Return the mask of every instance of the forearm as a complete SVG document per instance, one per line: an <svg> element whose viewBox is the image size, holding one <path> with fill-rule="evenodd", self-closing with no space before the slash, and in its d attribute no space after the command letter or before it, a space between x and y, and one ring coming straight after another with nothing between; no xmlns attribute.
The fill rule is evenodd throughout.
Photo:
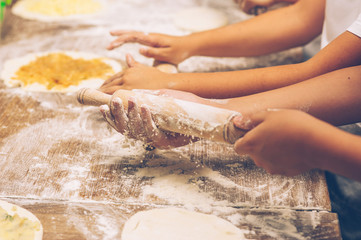
<svg viewBox="0 0 361 240"><path fill-rule="evenodd" d="M246 70L225 72L207 73L181 73L168 76L170 82L167 88L191 92L199 96L209 98L226 98L243 96L278 88L298 82L308 78L310 76L301 69L305 69L303 64L295 64L293 65L288 65Z"/></svg>
<svg viewBox="0 0 361 240"><path fill-rule="evenodd" d="M203 97L220 98L238 97L257 93L287 86L340 69L361 64L361 39L348 31L342 34L312 58L306 62L296 64L238 71L215 73L187 73L177 74L170 77L175 81L171 88L191 92Z"/></svg>
<svg viewBox="0 0 361 240"><path fill-rule="evenodd" d="M313 78L303 82L285 87L269 91L239 98L230 99L227 103L226 107L240 112L245 115L249 115L270 108L296 109L304 111L318 118L337 125L346 124L361 121L361 96L360 92L361 86L361 66L346 68Z"/></svg>
<svg viewBox="0 0 361 240"><path fill-rule="evenodd" d="M318 128L314 135L310 139L306 139L306 141L310 141L315 147L316 145L319 150L312 156L317 162L318 168L332 172L350 178L361 181L361 137L348 133L336 128L330 126L326 126Z"/></svg>
<svg viewBox="0 0 361 240"><path fill-rule="evenodd" d="M254 56L266 54L305 44L321 33L322 27L324 7L324 1L301 0L290 6L271 11L248 20L218 29L200 33L196 33L189 36L189 41L192 41L193 46L192 55L213 56L226 56L230 57L243 56Z"/></svg>

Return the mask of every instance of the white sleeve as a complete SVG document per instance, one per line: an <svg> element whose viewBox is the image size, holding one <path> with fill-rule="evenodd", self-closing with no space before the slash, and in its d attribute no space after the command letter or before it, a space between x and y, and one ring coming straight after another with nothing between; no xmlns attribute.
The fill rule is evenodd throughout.
<svg viewBox="0 0 361 240"><path fill-rule="evenodd" d="M356 21L355 20L352 24L347 30L348 31L358 36L359 37L361 37L361 14L359 14Z"/></svg>

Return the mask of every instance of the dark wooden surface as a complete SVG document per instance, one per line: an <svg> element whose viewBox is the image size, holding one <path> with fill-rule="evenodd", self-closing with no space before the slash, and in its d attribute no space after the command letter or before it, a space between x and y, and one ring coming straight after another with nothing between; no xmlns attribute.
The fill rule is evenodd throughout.
<svg viewBox="0 0 361 240"><path fill-rule="evenodd" d="M24 92L20 89L8 89L0 81L0 198L28 209L40 219L44 228L44 239L120 239L121 231L126 220L138 211L155 208L178 207L215 215L224 218L243 230L247 239L340 239L337 215L331 212L327 188L323 172L313 171L291 178L270 175L254 165L251 159L234 153L232 146L204 141L173 150L147 152L142 148L142 144L125 138L110 128L103 119L97 108L78 105L74 94ZM147 6L140 7L134 2L125 2L123 7L140 13L123 12L128 18L116 16L113 25L106 21L92 22L88 24L50 24L24 20L7 13L6 35L0 45L0 71L5 60L31 52L57 49L90 51L123 61L125 53L130 52L136 56L139 46L126 46L113 52L107 52L104 48L109 40L103 36L109 29L116 29L116 19L124 20L118 25L138 28L143 25L146 30L156 26L154 31L161 30L172 33L182 33L172 27L169 22L164 22L163 16L168 17L169 7L179 8L199 4L198 0L179 3L159 1L148 8L160 8L160 14L147 16ZM300 49L292 50L259 58L224 59L210 58L193 58L179 66L181 71L203 71L232 70L300 61ZM236 11L231 3L219 7L232 14L232 21L244 16ZM139 58L144 64L151 64L150 60ZM216 7L217 1L208 1Z"/></svg>

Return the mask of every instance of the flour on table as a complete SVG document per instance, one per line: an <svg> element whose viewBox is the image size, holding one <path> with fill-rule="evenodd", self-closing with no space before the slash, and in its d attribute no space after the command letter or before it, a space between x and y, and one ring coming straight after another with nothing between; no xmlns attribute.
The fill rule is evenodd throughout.
<svg viewBox="0 0 361 240"><path fill-rule="evenodd" d="M174 20L175 25L180 28L186 30L193 32L197 32L204 31L224 26L228 24L228 19L226 15L222 12L218 10L212 8L206 7L196 7L187 9L181 11L175 15Z"/></svg>
<svg viewBox="0 0 361 240"><path fill-rule="evenodd" d="M214 215L210 215L182 209L178 208L165 208L163 209L156 209L139 212L134 215L125 223L122 235L122 240L155 240L166 240L170 239L175 240L240 240L245 239L243 231L227 221Z"/></svg>

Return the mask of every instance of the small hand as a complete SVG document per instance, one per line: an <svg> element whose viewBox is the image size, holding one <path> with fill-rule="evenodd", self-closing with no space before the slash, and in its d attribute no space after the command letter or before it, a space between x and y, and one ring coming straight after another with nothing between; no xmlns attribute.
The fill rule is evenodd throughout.
<svg viewBox="0 0 361 240"><path fill-rule="evenodd" d="M256 114L247 119L243 119L236 117L234 121L235 126L244 129L252 129L234 144L235 149L238 154L248 154L254 161L256 165L261 167L272 174L279 174L289 176L293 176L320 166L319 161L323 159L325 154L321 146L328 139L323 139L323 132L329 130L329 125L303 112L294 110L282 110L278 111L269 111Z"/></svg>
<svg viewBox="0 0 361 240"><path fill-rule="evenodd" d="M147 106L138 106L134 98L130 98L128 101L128 107L127 111L125 110L121 99L115 96L111 101L110 108L106 105L101 106L100 110L108 123L117 131L131 138L143 141L150 144L155 147L161 149L167 149L182 146L198 140L198 139L176 133L164 131L160 130L153 121L151 112Z"/></svg>
<svg viewBox="0 0 361 240"><path fill-rule="evenodd" d="M132 56L128 54L126 57L128 68L114 75L105 81L99 89L101 91L108 94L113 94L116 90L121 89L129 90L132 89L152 89L167 88L169 83L170 77L171 74L164 73L153 67L146 66L139 63L134 60Z"/></svg>
<svg viewBox="0 0 361 240"><path fill-rule="evenodd" d="M117 39L111 42L107 49L111 50L120 46L126 43L139 43L148 47L140 48L139 53L147 57L154 58L159 61L171 63L176 65L183 61L191 56L189 47L192 46L189 41L185 40L186 36L182 37L179 37L156 33L146 34L142 32L132 31L119 30L117 31L112 31L111 34L113 36L117 36Z"/></svg>

